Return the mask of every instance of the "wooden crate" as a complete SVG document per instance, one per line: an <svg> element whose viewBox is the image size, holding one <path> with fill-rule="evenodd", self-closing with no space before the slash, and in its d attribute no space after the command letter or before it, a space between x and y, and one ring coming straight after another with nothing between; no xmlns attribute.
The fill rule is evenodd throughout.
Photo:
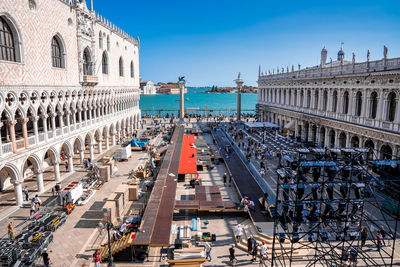
<svg viewBox="0 0 400 267"><path fill-rule="evenodd" d="M133 201L138 200L139 192L139 190L137 184L136 186L129 186L129 201Z"/></svg>

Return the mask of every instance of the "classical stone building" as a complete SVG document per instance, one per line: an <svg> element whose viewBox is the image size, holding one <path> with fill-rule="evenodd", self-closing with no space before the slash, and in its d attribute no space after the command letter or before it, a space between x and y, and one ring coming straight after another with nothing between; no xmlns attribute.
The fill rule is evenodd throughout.
<svg viewBox="0 0 400 267"><path fill-rule="evenodd" d="M96 154L101 154L123 136L129 135L138 127L140 118L139 101L139 40L130 36L94 11L92 3L89 10L84 1L50 0L1 0L0 5L0 112L1 116L0 163L0 191L6 191L14 186L17 205L22 204L22 188L27 179L36 179L38 192L44 191L43 173L50 174L53 180L60 181L60 163L69 162L68 172L74 172L74 164L79 164L85 158L95 158Z"/></svg>
<svg viewBox="0 0 400 267"><path fill-rule="evenodd" d="M299 64L297 72L293 67L270 72L265 74L259 71L258 83L259 87L257 110L259 120L272 122L288 130L291 135L303 141L308 141L322 147L371 147L369 157L386 158L391 158L399 155L400 135L400 110L399 106L400 86L400 58L387 58L387 47L385 46L382 60L370 61L369 50L367 54L367 62L356 63L354 52L351 61L345 61L344 52L341 48L336 56L338 60L327 62L327 51L324 47L321 53L321 62L318 66L302 69Z"/></svg>

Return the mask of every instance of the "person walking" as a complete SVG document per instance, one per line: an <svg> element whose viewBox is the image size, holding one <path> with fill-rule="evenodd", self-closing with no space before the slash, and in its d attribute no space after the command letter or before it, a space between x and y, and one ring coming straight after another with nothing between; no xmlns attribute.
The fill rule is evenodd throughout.
<svg viewBox="0 0 400 267"><path fill-rule="evenodd" d="M258 243L256 239L253 239L252 257L252 261L256 261L257 260L258 248L259 247Z"/></svg>
<svg viewBox="0 0 400 267"><path fill-rule="evenodd" d="M268 259L267 252L267 246L265 241L262 241L262 244L260 248L260 263L264 263L264 261Z"/></svg>
<svg viewBox="0 0 400 267"><path fill-rule="evenodd" d="M376 239L377 243L377 250L379 253L382 246L382 240L383 238L381 233L379 232L381 231L378 231Z"/></svg>
<svg viewBox="0 0 400 267"><path fill-rule="evenodd" d="M58 196L60 193L60 185L58 182L55 186L56 195Z"/></svg>
<svg viewBox="0 0 400 267"><path fill-rule="evenodd" d="M50 264L50 260L49 255L47 251L47 248L44 248L41 257L42 255L43 262L45 267L48 267Z"/></svg>
<svg viewBox="0 0 400 267"><path fill-rule="evenodd" d="M211 254L211 248L212 250L211 245L209 242L207 242L205 243L206 259L207 259L211 262L212 259Z"/></svg>
<svg viewBox="0 0 400 267"><path fill-rule="evenodd" d="M65 168L67 172L68 170L68 166L69 168L68 161L65 162Z"/></svg>
<svg viewBox="0 0 400 267"><path fill-rule="evenodd" d="M251 255L252 255L253 245L253 237L251 234L247 240L248 256Z"/></svg>
<svg viewBox="0 0 400 267"><path fill-rule="evenodd" d="M379 231L382 237L382 241L384 246L386 246L385 239L385 238L387 234L385 230L384 229L383 224L382 226L381 224L380 229Z"/></svg>
<svg viewBox="0 0 400 267"><path fill-rule="evenodd" d="M361 247L363 247L365 245L367 237L368 237L367 229L363 227L361 230L361 235L360 233L361 237Z"/></svg>
<svg viewBox="0 0 400 267"><path fill-rule="evenodd" d="M238 242L236 243L240 243L242 234L243 234L243 229L240 224L238 224L235 229L236 241Z"/></svg>
<svg viewBox="0 0 400 267"><path fill-rule="evenodd" d="M225 172L223 176L224 186L226 186L227 176L227 175Z"/></svg>
<svg viewBox="0 0 400 267"><path fill-rule="evenodd" d="M30 214L31 217L36 211L36 205L34 201L31 201Z"/></svg>
<svg viewBox="0 0 400 267"><path fill-rule="evenodd" d="M235 246L236 245L232 244L230 249L229 250L229 258L231 266L235 266L236 262L235 251Z"/></svg>
<svg viewBox="0 0 400 267"><path fill-rule="evenodd" d="M358 251L353 247L351 247L350 254L350 264L351 266L356 267L357 263L357 261Z"/></svg>
<svg viewBox="0 0 400 267"><path fill-rule="evenodd" d="M15 236L15 233L14 228L15 228L12 222L11 221L8 225L8 233L10 241L13 240L14 240Z"/></svg>
<svg viewBox="0 0 400 267"><path fill-rule="evenodd" d="M25 196L25 200L28 201L29 201L29 193L27 187L25 186L23 190L23 192Z"/></svg>
<svg viewBox="0 0 400 267"><path fill-rule="evenodd" d="M97 249L93 255L93 260L95 264L95 267L100 267L100 263L101 259L99 250Z"/></svg>

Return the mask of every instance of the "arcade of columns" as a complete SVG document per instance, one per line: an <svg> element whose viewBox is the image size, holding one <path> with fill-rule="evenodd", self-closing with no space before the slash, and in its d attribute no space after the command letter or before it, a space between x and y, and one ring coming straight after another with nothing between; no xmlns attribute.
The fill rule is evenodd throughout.
<svg viewBox="0 0 400 267"><path fill-rule="evenodd" d="M22 196L22 187L25 179L35 177L37 184L37 191L42 193L44 189L43 172L50 170L55 181L61 181L60 164L64 158L69 165L68 172L74 172L74 156L79 156L79 164L82 164L85 157L94 159L96 154L102 154L104 145L106 150L115 145L121 138L131 136L139 126L140 120L140 111L138 106L139 98L137 89L106 89L86 90L78 89L73 91L33 92L24 91L18 94L14 91L0 95L5 100L1 106L1 121L0 125L1 131L0 158L7 159L0 162L0 181L1 191L5 190L13 185L15 192L17 205L21 205L23 201Z"/></svg>
<svg viewBox="0 0 400 267"><path fill-rule="evenodd" d="M382 75L368 75L368 77L359 77L328 79L308 79L297 81L259 81L259 87L258 112L260 121L267 121L275 123L284 128L291 130L293 136L303 141L307 141L323 147L367 147L372 149L371 157L380 158L391 158L397 157L399 153L400 137L399 133L400 129L399 86L399 72Z"/></svg>

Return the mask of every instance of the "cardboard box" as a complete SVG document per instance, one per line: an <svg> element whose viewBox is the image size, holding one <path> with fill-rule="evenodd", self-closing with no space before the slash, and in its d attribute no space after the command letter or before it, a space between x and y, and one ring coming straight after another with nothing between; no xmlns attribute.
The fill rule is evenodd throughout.
<svg viewBox="0 0 400 267"><path fill-rule="evenodd" d="M129 201L133 201L138 200L139 193L138 186L130 186L129 189Z"/></svg>
<svg viewBox="0 0 400 267"><path fill-rule="evenodd" d="M127 184L122 184L118 186L115 192L116 193L122 194L123 205L123 209L125 209L128 204L129 199L129 195L128 186Z"/></svg>
<svg viewBox="0 0 400 267"><path fill-rule="evenodd" d="M99 172L100 180L104 182L108 182L110 179L111 175L109 168L111 167L107 165L105 166L103 166L99 167Z"/></svg>

